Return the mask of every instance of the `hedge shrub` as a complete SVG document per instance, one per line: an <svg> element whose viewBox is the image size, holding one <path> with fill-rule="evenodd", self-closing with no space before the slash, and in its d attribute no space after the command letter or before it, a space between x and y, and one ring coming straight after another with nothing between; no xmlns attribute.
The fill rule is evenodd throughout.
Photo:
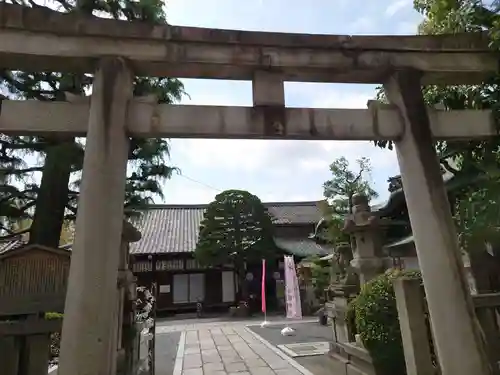
<svg viewBox="0 0 500 375"><path fill-rule="evenodd" d="M377 374L386 375L405 375L406 371L404 355L393 284L394 279L403 276L407 278L421 279L420 273L415 271L390 270L362 286L360 293L349 305L346 318L348 324L353 331L359 334L364 346L370 354Z"/></svg>

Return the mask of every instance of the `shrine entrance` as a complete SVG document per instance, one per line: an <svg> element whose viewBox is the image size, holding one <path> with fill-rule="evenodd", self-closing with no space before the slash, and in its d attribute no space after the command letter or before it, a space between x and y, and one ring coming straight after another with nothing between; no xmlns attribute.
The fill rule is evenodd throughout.
<svg viewBox="0 0 500 375"><path fill-rule="evenodd" d="M91 98L68 97L66 102L2 101L0 116L0 132L10 134L49 135L63 134L87 137L75 239L67 289L59 375L112 375L116 361L116 293L123 219L123 204L129 137L337 140L392 140L395 145L426 293L434 337L443 375L485 375L489 373L484 347L463 273L460 253L438 162L432 141L495 136L497 132L490 111L440 111L425 107L420 85L479 83L498 69L498 55L488 48L488 40L481 34L438 36L358 36L308 35L219 30L138 23L86 17L2 3L0 7L0 67L4 69L38 71L64 71L95 74ZM132 98L134 75L244 80L253 81L253 107L159 105L154 97ZM334 109L284 108L284 81L310 82L383 83L390 105L370 101L367 109Z"/></svg>

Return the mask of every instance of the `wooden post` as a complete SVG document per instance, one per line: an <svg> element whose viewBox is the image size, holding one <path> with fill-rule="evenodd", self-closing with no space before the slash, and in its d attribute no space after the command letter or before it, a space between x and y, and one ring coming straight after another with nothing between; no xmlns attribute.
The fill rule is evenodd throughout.
<svg viewBox="0 0 500 375"><path fill-rule="evenodd" d="M419 280L406 279L401 278L394 281L394 288L397 305L398 315L404 351L407 375L434 375L435 371L432 363L430 343L431 337L429 337L426 324L424 306L423 300L424 296L422 292Z"/></svg>
<svg viewBox="0 0 500 375"><path fill-rule="evenodd" d="M104 58L100 63L94 79L81 189L76 224L76 232L72 255L65 307L62 335L60 365L58 371L58 375L114 375L116 364L116 307L118 271L122 233L124 194L129 143L125 128L128 102L132 97L132 75L124 60L116 58Z"/></svg>
<svg viewBox="0 0 500 375"><path fill-rule="evenodd" d="M408 210L426 294L435 344L443 375L485 375L491 373L479 325L475 316L471 299L464 273L461 255L439 164L432 141L429 120L421 91L420 73L412 71L400 71L391 77L384 86L386 94L390 101L398 107L404 126L404 135L396 144L396 148Z"/></svg>

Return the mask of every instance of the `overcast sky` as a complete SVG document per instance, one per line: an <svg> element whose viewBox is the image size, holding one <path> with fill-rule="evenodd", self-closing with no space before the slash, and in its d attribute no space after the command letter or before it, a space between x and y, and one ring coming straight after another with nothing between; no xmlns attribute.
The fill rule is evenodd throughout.
<svg viewBox="0 0 500 375"><path fill-rule="evenodd" d="M172 163L182 169L184 176L175 176L165 183L165 203L208 203L220 191L227 189L243 189L257 195L264 201L322 200L322 183L329 178L328 165L337 157L344 156L353 161L362 155L371 158L373 166L373 182L382 198L387 197L387 178L398 173L397 161L393 152L381 150L367 142L338 142L231 140L172 140ZM413 9L411 0L244 0L167 0L167 16L170 24L178 25L217 28L286 32L334 34L415 34L420 17ZM286 83L286 105L290 107L365 108L367 100L374 98L375 86L369 85L320 84ZM193 80L184 80L186 92L190 95L182 103L213 105L252 105L251 82L230 81Z"/></svg>

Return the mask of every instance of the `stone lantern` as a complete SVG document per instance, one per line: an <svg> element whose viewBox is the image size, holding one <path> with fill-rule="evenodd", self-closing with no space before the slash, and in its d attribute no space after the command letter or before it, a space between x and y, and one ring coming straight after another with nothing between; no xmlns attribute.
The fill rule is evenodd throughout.
<svg viewBox="0 0 500 375"><path fill-rule="evenodd" d="M343 231L351 236L353 254L353 258L351 264L358 274L361 285L369 281L384 271L384 261L382 251L382 231L384 222L371 212L367 196L363 194L357 194L353 196L353 212L346 219Z"/></svg>

